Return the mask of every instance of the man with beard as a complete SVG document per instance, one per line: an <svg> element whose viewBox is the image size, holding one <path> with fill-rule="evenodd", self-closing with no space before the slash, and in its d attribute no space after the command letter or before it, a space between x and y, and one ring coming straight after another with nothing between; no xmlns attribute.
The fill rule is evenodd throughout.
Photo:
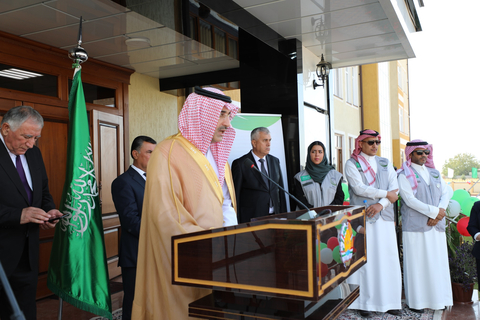
<svg viewBox="0 0 480 320"><path fill-rule="evenodd" d="M423 314L424 308L435 309L442 309L453 304L445 229L445 219L446 211L451 195L439 171L435 169L433 161L433 146L424 141L418 139L407 143L405 151L407 159L398 171L398 181L401 198L402 230L403 236L403 252L404 282L406 303L412 311Z"/></svg>
<svg viewBox="0 0 480 320"><path fill-rule="evenodd" d="M212 290L172 285L171 236L222 227L226 219L235 218L235 195L231 173L227 160L235 137L235 132L230 123L239 109L221 91L213 88L202 89L197 87L194 93L190 94L186 100L179 117L179 133L166 139L157 145L149 161L139 242L135 296L133 306L132 319L188 319L188 304L210 293Z"/></svg>
<svg viewBox="0 0 480 320"><path fill-rule="evenodd" d="M362 317L372 317L372 311L379 312L387 312L396 316L401 314L401 295L402 291L401 276L395 229L393 204L398 198L397 194L398 188L397 177L392 164L385 158L376 156L381 140L379 133L373 130L363 130L355 141L355 148L350 159L346 162L345 173L349 186L350 204L366 206L366 225L355 228L358 233L355 242L363 241L363 234L367 234L366 242L368 254L367 263L350 277L346 281L360 286L360 296L350 305L350 309L359 309Z"/></svg>

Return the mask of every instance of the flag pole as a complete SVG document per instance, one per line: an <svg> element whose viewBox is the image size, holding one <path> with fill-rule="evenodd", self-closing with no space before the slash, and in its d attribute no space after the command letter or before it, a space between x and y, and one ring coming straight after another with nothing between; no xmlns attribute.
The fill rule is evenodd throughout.
<svg viewBox="0 0 480 320"><path fill-rule="evenodd" d="M77 43L77 47L71 49L68 54L69 58L73 60L74 62L73 67L77 68L82 63L88 60L88 55L85 49L81 47L82 41L82 16L80 17L79 30L78 39Z"/></svg>
<svg viewBox="0 0 480 320"><path fill-rule="evenodd" d="M82 22L83 20L81 15L79 23L79 30L78 35L77 46L68 51L68 57L72 59L74 63L73 62L72 68L75 68L74 75L81 68L80 64L88 60L88 55L85 49L81 47L82 41ZM63 300L60 296L59 299L58 320L62 320L63 306Z"/></svg>
<svg viewBox="0 0 480 320"><path fill-rule="evenodd" d="M60 296L59 299L59 305L58 320L62 320L63 306L63 300Z"/></svg>

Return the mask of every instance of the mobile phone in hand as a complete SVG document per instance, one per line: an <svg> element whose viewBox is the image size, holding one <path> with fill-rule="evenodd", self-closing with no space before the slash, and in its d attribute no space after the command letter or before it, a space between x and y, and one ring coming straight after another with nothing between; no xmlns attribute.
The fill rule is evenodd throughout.
<svg viewBox="0 0 480 320"><path fill-rule="evenodd" d="M61 216L49 219L48 222L53 222L62 218L66 216L66 214L64 214Z"/></svg>

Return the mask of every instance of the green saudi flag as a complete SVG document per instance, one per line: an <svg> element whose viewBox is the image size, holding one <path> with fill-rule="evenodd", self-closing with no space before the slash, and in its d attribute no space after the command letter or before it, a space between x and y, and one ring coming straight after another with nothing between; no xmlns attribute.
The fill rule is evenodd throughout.
<svg viewBox="0 0 480 320"><path fill-rule="evenodd" d="M75 73L69 99L69 126L66 177L59 211L70 216L60 220L56 227L50 260L47 282L49 289L65 301L80 309L111 319L112 315L108 273L101 212L99 204L99 195L94 167L85 100L81 79L81 69L77 68Z"/></svg>

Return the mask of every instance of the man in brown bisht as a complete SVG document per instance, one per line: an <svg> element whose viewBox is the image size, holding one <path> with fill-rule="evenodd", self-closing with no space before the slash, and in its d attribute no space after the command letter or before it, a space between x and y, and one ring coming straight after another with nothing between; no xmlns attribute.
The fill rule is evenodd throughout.
<svg viewBox="0 0 480 320"><path fill-rule="evenodd" d="M164 140L155 148L148 165L148 177L146 185L140 234L135 295L133 306L132 319L152 319L177 320L188 319L188 304L210 293L212 290L172 285L171 252L171 236L221 227L228 216L235 215L235 195L231 173L227 160L235 137L235 131L229 124L239 109L221 91L213 88L202 89L196 88L194 93L189 95L179 116L179 133Z"/></svg>

